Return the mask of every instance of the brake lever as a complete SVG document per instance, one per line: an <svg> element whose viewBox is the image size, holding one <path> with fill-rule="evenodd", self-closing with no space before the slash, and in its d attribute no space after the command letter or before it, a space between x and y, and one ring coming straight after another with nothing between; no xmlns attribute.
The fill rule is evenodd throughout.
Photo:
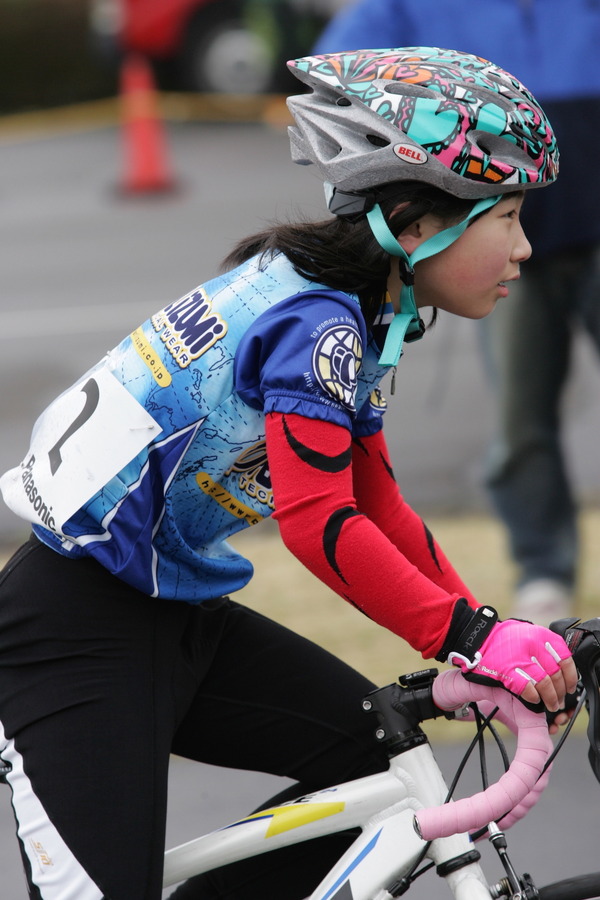
<svg viewBox="0 0 600 900"><path fill-rule="evenodd" d="M598 668L600 664L600 617L581 622L576 618L567 618L551 623L550 629L563 637L572 655L580 675L581 682L586 691L586 705L589 718L587 732L589 744L588 756L589 762L596 779L600 782L600 686L598 678Z"/></svg>

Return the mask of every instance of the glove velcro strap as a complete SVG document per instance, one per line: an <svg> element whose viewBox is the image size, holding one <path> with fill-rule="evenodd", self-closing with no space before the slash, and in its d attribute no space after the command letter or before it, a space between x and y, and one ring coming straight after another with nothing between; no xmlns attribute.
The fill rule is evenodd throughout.
<svg viewBox="0 0 600 900"><path fill-rule="evenodd" d="M469 624L461 633L455 643L452 651L448 656L448 663L452 662L454 658L458 657L470 667L477 664L480 656L477 652L486 640L498 619L498 612L490 606L483 606L475 610Z"/></svg>

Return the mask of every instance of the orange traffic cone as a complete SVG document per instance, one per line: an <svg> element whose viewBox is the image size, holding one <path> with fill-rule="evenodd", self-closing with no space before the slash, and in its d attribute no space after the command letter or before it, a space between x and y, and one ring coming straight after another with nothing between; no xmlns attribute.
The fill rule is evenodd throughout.
<svg viewBox="0 0 600 900"><path fill-rule="evenodd" d="M121 71L121 115L125 170L120 189L125 193L133 194L171 191L176 185L167 158L166 138L159 112L153 75L150 64L141 55L133 54L125 58Z"/></svg>

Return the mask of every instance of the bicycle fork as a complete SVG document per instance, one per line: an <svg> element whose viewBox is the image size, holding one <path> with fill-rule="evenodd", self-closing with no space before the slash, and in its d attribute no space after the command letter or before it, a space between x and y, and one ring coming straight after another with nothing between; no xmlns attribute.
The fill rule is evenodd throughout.
<svg viewBox="0 0 600 900"><path fill-rule="evenodd" d="M537 900L539 893L528 872L519 878L508 856L506 836L494 821L488 825L488 839L496 851L507 874L497 884L490 887L491 900Z"/></svg>

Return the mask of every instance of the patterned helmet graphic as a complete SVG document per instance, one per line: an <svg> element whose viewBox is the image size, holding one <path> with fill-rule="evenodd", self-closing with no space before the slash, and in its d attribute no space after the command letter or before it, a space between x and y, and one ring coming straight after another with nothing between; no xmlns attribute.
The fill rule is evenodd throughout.
<svg viewBox="0 0 600 900"><path fill-rule="evenodd" d="M481 198L552 183L558 172L558 151L551 125L533 96L517 79L483 58L457 51L423 47L348 52L301 58L287 64L295 76L311 88L313 92L288 98L288 105L296 123L289 131L294 162L317 165L324 180L341 190L357 191L396 181L423 180L461 198Z"/></svg>

